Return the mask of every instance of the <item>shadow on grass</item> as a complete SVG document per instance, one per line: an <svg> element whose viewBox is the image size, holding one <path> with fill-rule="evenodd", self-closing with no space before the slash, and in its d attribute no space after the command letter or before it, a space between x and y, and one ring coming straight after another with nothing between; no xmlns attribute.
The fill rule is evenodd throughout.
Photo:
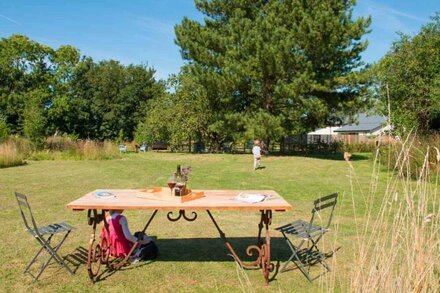
<svg viewBox="0 0 440 293"><path fill-rule="evenodd" d="M219 238L186 238L158 239L153 237L159 248L159 255L157 259L153 261L143 261L133 265L128 264L119 270L129 270L138 269L141 267L147 266L153 262L163 262L167 261L180 262L233 262L235 261L226 247L224 241ZM273 237L271 240L271 261L273 265L273 269L270 275L270 281L275 280L279 272L281 263L286 262L291 255L291 251L283 237ZM244 263L256 260L257 256L257 252L250 256L246 254L247 247L251 245L256 245L257 241L256 237L232 237L228 239L235 252ZM64 257L70 264L74 266L74 273L81 267L87 267L87 249L83 247L77 247L74 252ZM95 282L103 281L114 274L117 270L113 270L102 264L100 272L96 278ZM331 257L331 255L326 255L326 258ZM291 267L289 270L296 269Z"/></svg>
<svg viewBox="0 0 440 293"><path fill-rule="evenodd" d="M63 257L63 261L64 259L68 265L69 263L69 267L73 267L73 272L76 273L78 269L82 266L87 264L88 254L88 250L81 246L76 248L73 252Z"/></svg>
<svg viewBox="0 0 440 293"><path fill-rule="evenodd" d="M180 238L176 239L158 239L156 242L159 248L159 255L156 261L209 262L207 261L220 262L233 261L233 257L229 256L230 252L226 247L224 241L219 238ZM248 246L257 244L257 240L256 237L233 237L228 238L229 242L242 261L252 261L256 259L256 253L254 257L246 255L246 250ZM285 260L289 257L289 249L283 237L273 237L271 240L271 257L274 261L278 259Z"/></svg>
<svg viewBox="0 0 440 293"><path fill-rule="evenodd" d="M158 239L152 236L159 248L159 255L156 261L171 261L194 262L205 262L209 261L218 262L233 261L233 257L229 256L230 252L226 247L223 240L219 238L187 238L165 239ZM257 241L256 237L233 237L228 239L238 256L244 261L248 261L255 260L256 254L254 257L246 255L246 248L251 245L256 245ZM290 256L288 247L283 237L271 237L271 258L274 259L278 258L282 259L286 259ZM87 264L88 250L83 247L77 247L75 251L65 256L64 259L75 268L74 272L81 266Z"/></svg>

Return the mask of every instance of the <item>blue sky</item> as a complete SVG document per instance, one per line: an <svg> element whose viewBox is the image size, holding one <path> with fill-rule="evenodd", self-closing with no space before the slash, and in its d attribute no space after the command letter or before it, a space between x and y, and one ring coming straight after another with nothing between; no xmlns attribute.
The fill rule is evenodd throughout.
<svg viewBox="0 0 440 293"><path fill-rule="evenodd" d="M177 73L183 62L180 56L179 49L174 43L174 25L179 23L184 16L201 21L204 17L195 9L193 0L131 0L127 1L115 0L88 1L78 0L0 0L0 37L7 37L15 33L27 35L32 39L55 48L66 43L78 47L83 55L92 56L95 61L106 59L116 59L125 64L133 63L135 64L144 63L156 69L158 78L167 78L169 74ZM373 16L372 32L366 36L370 44L363 57L366 62L375 62L387 52L393 40L397 39L397 31L415 35L423 24L427 23L435 11L440 11L440 0L421 0L417 1L407 0L359 0L354 12L354 16L364 16L369 15Z"/></svg>

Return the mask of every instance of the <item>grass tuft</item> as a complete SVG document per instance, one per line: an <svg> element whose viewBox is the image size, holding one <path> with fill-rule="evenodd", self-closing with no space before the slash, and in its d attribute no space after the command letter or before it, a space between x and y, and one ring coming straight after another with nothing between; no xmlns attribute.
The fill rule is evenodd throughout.
<svg viewBox="0 0 440 293"><path fill-rule="evenodd" d="M0 168L3 168L17 166L24 164L23 155L20 153L18 148L16 144L12 141L6 141L8 142L1 143L0 146Z"/></svg>

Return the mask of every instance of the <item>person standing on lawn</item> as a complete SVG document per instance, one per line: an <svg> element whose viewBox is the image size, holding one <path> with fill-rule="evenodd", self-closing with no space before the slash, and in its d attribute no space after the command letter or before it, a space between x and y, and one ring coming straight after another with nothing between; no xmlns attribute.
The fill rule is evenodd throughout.
<svg viewBox="0 0 440 293"><path fill-rule="evenodd" d="M258 140L254 140L254 147L253 145L252 151L254 159L254 170L256 170L260 168L261 158L261 152L260 141Z"/></svg>

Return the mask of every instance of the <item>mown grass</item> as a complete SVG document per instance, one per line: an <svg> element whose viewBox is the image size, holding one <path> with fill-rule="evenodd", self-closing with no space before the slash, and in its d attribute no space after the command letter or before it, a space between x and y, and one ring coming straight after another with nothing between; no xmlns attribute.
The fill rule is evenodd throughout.
<svg viewBox="0 0 440 293"><path fill-rule="evenodd" d="M252 157L248 155L201 155L157 153L144 154L127 154L120 160L94 161L30 161L28 165L0 170L0 194L2 198L2 223L0 232L3 237L0 249L0 277L2 288L8 291L92 291L131 292L135 291L182 292L186 291L219 292L254 291L314 292L329 288L338 292L347 288L340 283L347 283L354 266L355 242L359 235L354 222L353 202L355 203L357 224L361 224L367 220L365 196L370 192L373 161L360 156L353 163L353 170L344 160L301 157L273 157L263 158L262 165L267 168L257 171L252 171ZM324 244L327 250L341 246L333 265L342 281L331 278L322 278L310 285L298 270L278 274L269 287L265 286L260 270L245 271L250 283L245 282L215 229L205 213L198 213L198 219L192 223L181 221L173 223L166 221L166 212L159 212L147 231L157 239L160 255L156 262L134 265L117 272L94 284L89 281L84 263L79 265L74 276L70 276L53 263L46 271L39 282L33 284L28 276L22 274L22 270L38 248L37 243L25 232L12 191L19 191L28 195L37 221L41 224L65 220L77 227L62 249L61 255L73 254L82 248L87 248L91 229L86 223L86 212L73 212L64 208L67 203L94 189L111 188L137 188L154 185L165 185L167 177L174 171L176 164L192 165L193 172L189 184L194 189L274 189L293 205L293 212L274 214L272 229L297 218L309 219L312 200L320 196L335 192L341 193L334 221L338 233L329 233ZM246 245L254 244L259 214L251 212L214 212L217 222L243 257ZM284 262L289 256L289 251L280 234L272 230L273 260ZM126 211L132 231L141 229L150 212ZM374 187L377 194L383 194L387 188L388 174L379 173ZM381 208L381 199L378 195L375 201L368 203L373 215Z"/></svg>

